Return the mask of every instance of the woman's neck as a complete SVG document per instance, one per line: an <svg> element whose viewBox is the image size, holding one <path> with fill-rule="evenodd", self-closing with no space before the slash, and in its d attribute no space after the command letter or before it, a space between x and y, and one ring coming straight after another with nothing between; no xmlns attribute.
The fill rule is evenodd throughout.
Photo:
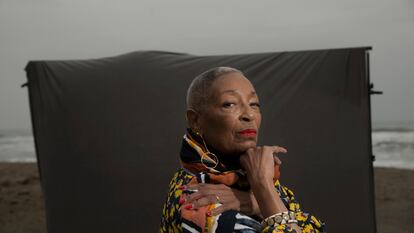
<svg viewBox="0 0 414 233"><path fill-rule="evenodd" d="M237 170L241 168L239 158L240 160L241 153L224 153L217 150L213 147L207 144L207 142L206 141L206 145L209 151L217 156L218 160L228 169L226 170Z"/></svg>
<svg viewBox="0 0 414 233"><path fill-rule="evenodd" d="M241 153L224 153L217 150L206 142L203 137L198 134L196 134L190 129L188 129L188 133L201 145L205 145L206 149L211 153L212 153L216 156L220 163L224 165L226 170L237 170L241 168L239 160Z"/></svg>

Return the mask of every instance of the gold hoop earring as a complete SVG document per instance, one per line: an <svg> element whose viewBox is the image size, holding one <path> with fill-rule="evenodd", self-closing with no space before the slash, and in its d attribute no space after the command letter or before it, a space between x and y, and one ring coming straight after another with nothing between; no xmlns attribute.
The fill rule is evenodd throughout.
<svg viewBox="0 0 414 233"><path fill-rule="evenodd" d="M211 169L213 169L217 167L219 162L218 157L213 153L209 151L205 141L203 137L200 132L196 129L194 131L196 135L198 135L201 139L203 143L204 147L206 151L201 156L201 163L205 166ZM209 158L206 160L211 160L211 162L215 164L213 167L211 167L205 164L203 161L205 158L205 157Z"/></svg>
<svg viewBox="0 0 414 233"><path fill-rule="evenodd" d="M203 154L201 157L201 163L208 168L213 169L217 167L219 162L218 158L217 157L214 153L208 151L204 154L209 155L211 155L208 158L213 161L214 164L215 165L211 167L204 163L203 160L205 155ZM210 157L211 156L213 157Z"/></svg>

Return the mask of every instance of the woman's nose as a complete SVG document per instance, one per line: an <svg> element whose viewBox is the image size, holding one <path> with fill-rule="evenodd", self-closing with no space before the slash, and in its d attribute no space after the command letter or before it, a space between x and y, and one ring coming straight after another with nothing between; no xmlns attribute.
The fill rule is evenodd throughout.
<svg viewBox="0 0 414 233"><path fill-rule="evenodd" d="M253 117L249 115L250 116L245 115L247 116L243 116L242 119L244 121L252 121L253 119Z"/></svg>
<svg viewBox="0 0 414 233"><path fill-rule="evenodd" d="M245 106L240 115L240 120L245 121L252 121L254 118L254 114L251 108L249 107L251 106Z"/></svg>

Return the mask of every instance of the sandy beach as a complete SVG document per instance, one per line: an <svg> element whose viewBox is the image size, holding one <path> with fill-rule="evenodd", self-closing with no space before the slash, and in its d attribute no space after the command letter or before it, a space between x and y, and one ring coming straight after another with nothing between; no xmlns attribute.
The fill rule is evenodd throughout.
<svg viewBox="0 0 414 233"><path fill-rule="evenodd" d="M33 163L0 163L0 232L15 233L41 233L46 232L45 219L45 215L37 165ZM397 232L407 233L414 232L414 171L386 168L375 168L375 175L376 208L377 224L379 233Z"/></svg>

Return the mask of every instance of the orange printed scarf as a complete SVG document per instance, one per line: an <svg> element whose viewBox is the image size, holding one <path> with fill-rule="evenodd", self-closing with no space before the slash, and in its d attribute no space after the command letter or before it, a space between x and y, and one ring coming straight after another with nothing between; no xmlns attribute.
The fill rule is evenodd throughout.
<svg viewBox="0 0 414 233"><path fill-rule="evenodd" d="M216 184L224 184L230 187L246 191L250 189L245 173L240 166L239 160L239 156L235 156L227 157L221 156L217 153L211 153L211 148L208 149L202 137L196 134L189 128L183 138L180 155L181 162L184 169L194 177L187 184L207 183ZM218 216L206 216L207 212L217 207L222 204L218 203L196 209L189 209L181 208L181 214L184 231L207 232L226 232L219 229L226 229L226 224L230 225L235 224L229 221L222 221L218 227ZM275 165L274 181L278 180L280 175L279 165ZM182 193L184 198L193 192L190 190L186 190Z"/></svg>

